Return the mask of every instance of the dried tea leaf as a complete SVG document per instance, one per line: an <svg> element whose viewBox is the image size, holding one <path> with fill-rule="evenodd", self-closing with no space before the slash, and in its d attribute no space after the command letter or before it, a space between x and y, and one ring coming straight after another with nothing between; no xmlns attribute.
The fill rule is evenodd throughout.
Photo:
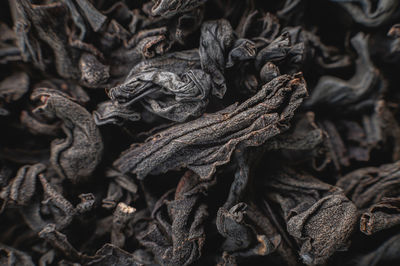
<svg viewBox="0 0 400 266"><path fill-rule="evenodd" d="M359 209L367 208L373 204L378 202L385 197L393 197L398 190L398 185L400 181L399 176L400 162L395 162L395 163L383 165L378 168L376 167L369 167L356 170L340 178L336 185L337 186L342 188L347 196L352 200Z"/></svg>
<svg viewBox="0 0 400 266"><path fill-rule="evenodd" d="M274 252L281 243L281 235L276 235L270 239L265 235L261 234L257 234L256 225L256 221L252 221L253 215L250 214L255 211L244 203L239 203L228 210L223 208L219 208L216 223L219 233L223 235L226 239L222 247L225 251L230 252L232 256L241 258L243 257L260 256L264 256Z"/></svg>
<svg viewBox="0 0 400 266"><path fill-rule="evenodd" d="M154 2L154 4L151 9L151 14L154 16L172 16L178 13L181 13L189 11L199 6L204 4L207 0L179 0L171 2L172 1L164 0L158 0Z"/></svg>
<svg viewBox="0 0 400 266"><path fill-rule="evenodd" d="M109 95L113 101L120 95L128 94L133 99L128 102L120 104L122 107L126 107L149 94L157 94L156 91L161 90L161 92L171 96L160 99L154 99L150 96L144 99L144 106L151 111L161 116L174 121L178 121L182 122L192 116L196 117L202 114L208 102L207 98L211 82L209 76L200 70L191 70L184 74L180 77L174 73L165 71L155 70L151 70L128 77L124 84L111 89ZM128 91L133 89L133 93Z"/></svg>
<svg viewBox="0 0 400 266"><path fill-rule="evenodd" d="M111 124L122 125L126 121L137 121L141 118L140 114L129 108L122 107L117 103L115 104L111 101L107 101L99 104L96 109L93 113L93 117L96 125L100 125Z"/></svg>
<svg viewBox="0 0 400 266"><path fill-rule="evenodd" d="M136 209L125 204L126 203L121 202L117 206L114 212L113 217L113 223L111 235L111 243L116 246L119 247L123 247L125 243L125 235L123 231L129 221L133 216L136 211Z"/></svg>
<svg viewBox="0 0 400 266"><path fill-rule="evenodd" d="M344 189L346 194L355 204L362 214L360 222L360 230L365 234L370 235L382 230L390 228L396 225L400 224L399 193L400 184L399 171L400 165L398 161L392 164L383 165L378 168L372 167L359 169L348 174L340 179L336 185Z"/></svg>
<svg viewBox="0 0 400 266"><path fill-rule="evenodd" d="M384 79L377 68L373 64L370 58L368 47L368 40L369 36L359 33L351 39L351 43L358 53L358 58L356 61L356 66L357 66L355 75L348 81L332 76L323 76L319 79L318 83L312 91L310 98L306 103L307 106L315 106L327 108L328 107L343 113L363 110L361 108L371 107L374 102L372 99L377 99L381 93L385 90L386 86Z"/></svg>
<svg viewBox="0 0 400 266"><path fill-rule="evenodd" d="M358 218L356 206L350 201L346 197L340 188L332 186L317 179L307 174L299 173L290 169L279 171L274 174L269 175L265 183L265 197L280 207L282 217L286 223L288 233L297 241L300 246L299 254L305 264L312 265L323 264L337 251L347 247Z"/></svg>
<svg viewBox="0 0 400 266"><path fill-rule="evenodd" d="M282 75L267 84L253 97L238 106L233 105L215 114L208 114L196 120L172 127L153 136L146 142L140 145L134 145L122 154L119 159L114 162L114 166L123 173L130 172L135 173L140 180L150 174L155 174L181 167L187 167L199 175L203 179L211 177L218 165L222 165L228 162L232 152L239 144L245 146L259 146L269 139L286 130L288 122L299 105L307 94L304 81L300 75L291 76Z"/></svg>
<svg viewBox="0 0 400 266"><path fill-rule="evenodd" d="M204 22L201 29L199 52L202 69L211 76L212 80L215 85L212 89L212 94L220 98L224 96L227 88L225 82L224 71L226 64L225 54L227 50L229 50L233 44L234 38L233 30L229 22L222 19L217 21ZM253 50L249 53L256 55L252 48L249 49Z"/></svg>
<svg viewBox="0 0 400 266"><path fill-rule="evenodd" d="M228 254L231 258L238 262L243 261L247 258L259 256L265 256L276 251L283 256L283 261L287 262L291 266L296 259L291 251L287 249L287 245L269 218L268 218L261 213L253 202L247 204L242 201L250 199L252 181L251 180L254 175L253 170L254 166L258 163L262 153L261 149L256 150L247 148L243 150L239 149L234 152L237 165L233 182L232 182L227 200L217 213L216 224L218 231L225 239L223 246L224 254Z"/></svg>
<svg viewBox="0 0 400 266"><path fill-rule="evenodd" d="M333 2L336 2L344 8L347 12L351 14L352 18L357 22L367 27L376 27L380 26L388 21L394 17L398 16L398 1L394 0L380 0L376 1L370 0L359 0L355 1L351 0L329 0Z"/></svg>
<svg viewBox="0 0 400 266"><path fill-rule="evenodd" d="M88 53L84 53L80 58L79 62L79 66L81 73L81 80L85 86L93 88L99 87L108 80L110 76L109 71L110 71L110 67L102 64L94 55Z"/></svg>
<svg viewBox="0 0 400 266"><path fill-rule="evenodd" d="M127 107L139 101L143 104L145 108L154 113L170 120L182 122L191 117L198 117L203 113L207 105L210 92L220 98L225 94L226 88L225 79L223 75L225 68L231 67L237 62L251 59L255 57L255 47L251 41L244 39L235 40L232 28L228 21L224 20L206 22L201 29L200 47L198 51L192 50L168 54L163 57L146 61L135 66L126 78L124 83L110 89L108 93L111 99L118 102L121 107Z"/></svg>
<svg viewBox="0 0 400 266"><path fill-rule="evenodd" d="M21 113L20 120L22 125L26 126L31 133L35 135L43 135L58 136L61 131L61 123L57 122L53 123L48 123L47 121L43 121L43 117L36 113L30 113L26 111L22 111Z"/></svg>
<svg viewBox="0 0 400 266"><path fill-rule="evenodd" d="M160 263L164 265L189 265L200 258L205 239L204 224L208 216L207 208L203 201L209 188L214 182L205 181L201 180L199 176L188 170L181 179L175 192L173 199L167 200L173 193L166 193L157 204L153 212L156 221L148 226L146 231L140 234L139 239L143 245L152 249L157 257ZM158 229L163 228L163 230Z"/></svg>
<svg viewBox="0 0 400 266"><path fill-rule="evenodd" d="M129 106L140 100L146 109L168 119L175 121L183 121L193 116L198 116L202 114L208 102L208 97L211 86L211 80L209 76L200 69L196 69L196 64L199 68L198 57L197 51L186 51L147 61L134 67L122 85L110 89L108 93L110 97L120 109L129 111ZM173 73L169 70L163 70L168 63L168 67L173 67Z"/></svg>
<svg viewBox="0 0 400 266"><path fill-rule="evenodd" d="M29 0L17 0L15 5L17 10L18 16L15 22L19 26L17 31L18 43L25 60L31 60L39 69L44 70L47 68L42 55L43 52L39 45L41 41L49 46L53 50L56 70L61 77L68 79L70 78L75 79L79 79L79 70L74 66L78 60L78 56L77 52L67 45L68 41L67 33L62 30L66 19L65 12L65 6L61 3L47 3L35 5Z"/></svg>
<svg viewBox="0 0 400 266"><path fill-rule="evenodd" d="M74 82L69 82L64 80L58 79L52 79L48 80L44 80L34 85L34 90L39 89L46 88L62 92L70 97L75 101L83 105L89 102L90 98L86 91L80 86Z"/></svg>
<svg viewBox="0 0 400 266"><path fill-rule="evenodd" d="M77 3L80 8L83 12L87 21L88 21L93 30L96 32L100 30L106 21L107 17L100 13L93 5L90 1L86 0L76 0Z"/></svg>
<svg viewBox="0 0 400 266"><path fill-rule="evenodd" d="M26 165L22 167L18 170L17 174L10 182L8 186L4 187L0 194L0 196L6 203L11 202L21 206L24 205L28 205L28 204L36 191L36 183L39 174L46 170L46 166L40 163L33 165Z"/></svg>
<svg viewBox="0 0 400 266"><path fill-rule="evenodd" d="M67 258L69 258L73 260L77 260L79 261L82 257L86 257L75 249L69 242L66 236L58 231L57 232L56 228L54 224L48 224L43 230L39 232L39 236L47 241L53 246L63 252Z"/></svg>
<svg viewBox="0 0 400 266"><path fill-rule="evenodd" d="M40 99L43 104L35 109L52 114L63 121L62 128L67 138L63 140L59 139L52 141L51 157L50 160L54 168L61 177L69 179L74 182L78 182L81 177L86 177L90 176L101 159L103 150L103 145L100 133L90 114L82 107L63 94L57 91L49 89L38 89L32 93L31 98L35 100Z"/></svg>
<svg viewBox="0 0 400 266"><path fill-rule="evenodd" d="M370 235L382 230L387 229L400 224L400 198L383 198L380 202L373 205L365 212L362 215L360 219L360 229L364 234Z"/></svg>

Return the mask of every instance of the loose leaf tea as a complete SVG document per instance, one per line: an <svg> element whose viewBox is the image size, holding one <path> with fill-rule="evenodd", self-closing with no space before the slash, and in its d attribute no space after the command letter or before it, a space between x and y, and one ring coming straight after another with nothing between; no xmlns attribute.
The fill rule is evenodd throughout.
<svg viewBox="0 0 400 266"><path fill-rule="evenodd" d="M400 265L400 95L398 91L400 59L400 2L395 0L144 0L8 0L0 3L0 265L110 266L118 265Z"/></svg>

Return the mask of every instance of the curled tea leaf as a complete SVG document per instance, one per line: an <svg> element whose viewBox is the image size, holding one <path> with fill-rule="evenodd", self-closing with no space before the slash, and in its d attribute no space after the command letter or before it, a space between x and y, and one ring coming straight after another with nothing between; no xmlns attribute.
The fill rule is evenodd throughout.
<svg viewBox="0 0 400 266"><path fill-rule="evenodd" d="M388 21L394 17L397 16L396 11L398 8L398 2L394 0L380 0L376 1L370 0L359 0L355 1L351 0L329 0L333 2L336 2L344 8L347 12L351 14L353 19L357 22L365 26L370 27L376 27L380 26Z"/></svg>
<svg viewBox="0 0 400 266"><path fill-rule="evenodd" d="M151 14L154 16L172 16L178 13L182 13L188 11L189 11L205 3L208 0L179 0L175 1L161 0L156 0L154 4L151 9Z"/></svg>
<svg viewBox="0 0 400 266"><path fill-rule="evenodd" d="M349 200L345 196L343 192L340 188L332 186L317 179L309 175L297 173L292 170L281 171L269 176L268 180L266 180L265 196L273 202L279 205L281 210L281 216L285 220L288 233L300 244L300 249L299 254L306 265L315 265L325 263L332 254L348 246L348 242L356 224L358 216L356 206Z"/></svg>
<svg viewBox="0 0 400 266"><path fill-rule="evenodd" d="M400 224L400 219L399 198L398 188L400 184L399 171L400 166L398 161L392 164L383 165L378 168L372 167L359 169L352 172L343 177L337 182L337 186L342 187L346 194L355 204L359 209L362 214L360 221L360 230L365 234L370 235L382 230L390 228L396 225Z"/></svg>
<svg viewBox="0 0 400 266"><path fill-rule="evenodd" d="M46 166L40 163L31 166L29 165L24 166L19 169L16 176L11 180L9 185L4 188L3 189L0 194L1 198L6 202L10 201L20 206L27 205L36 192L36 183L39 174L46 170Z"/></svg>
<svg viewBox="0 0 400 266"><path fill-rule="evenodd" d="M126 121L137 121L141 118L140 114L131 109L127 107L126 108L122 107L117 103L115 104L110 101L105 101L107 102L100 103L97 108L93 113L93 117L96 125L100 125L111 124L122 125Z"/></svg>
<svg viewBox="0 0 400 266"><path fill-rule="evenodd" d="M51 156L50 160L54 168L61 177L69 179L74 182L78 182L81 177L89 177L94 170L101 159L103 148L102 138L99 131L90 114L82 107L63 94L57 91L49 89L37 89L30 97L35 100L40 99L44 104L36 108L36 112L40 110L55 116L63 121L62 128L67 138L63 140L59 139L52 141Z"/></svg>
<svg viewBox="0 0 400 266"><path fill-rule="evenodd" d="M378 98L379 92L385 91L386 84L382 76L378 70L373 64L370 58L368 47L368 36L360 33L351 39L352 44L357 50L359 56L356 62L357 67L355 75L351 79L347 81L331 76L322 76L315 88L313 89L309 100L307 100L306 105L311 106L320 106L334 108L341 112L359 111L366 107L371 107L373 103L372 99Z"/></svg>

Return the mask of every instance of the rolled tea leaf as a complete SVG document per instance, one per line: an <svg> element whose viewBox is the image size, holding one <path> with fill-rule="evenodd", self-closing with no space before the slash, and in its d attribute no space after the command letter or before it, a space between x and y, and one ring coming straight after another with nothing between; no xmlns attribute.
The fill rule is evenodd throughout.
<svg viewBox="0 0 400 266"><path fill-rule="evenodd" d="M215 171L217 166L225 164L229 161L231 154L239 145L245 146L259 146L269 139L287 130L291 118L307 94L305 82L301 75L283 75L274 79L263 87L258 93L240 105L232 105L217 113L204 115L199 119L179 125L170 128L150 137L147 142L140 144L135 144L127 150L114 162L114 166L123 173L130 172L136 174L139 179L143 179L149 174L162 173L172 169L186 167L197 173L202 179L210 178Z"/></svg>

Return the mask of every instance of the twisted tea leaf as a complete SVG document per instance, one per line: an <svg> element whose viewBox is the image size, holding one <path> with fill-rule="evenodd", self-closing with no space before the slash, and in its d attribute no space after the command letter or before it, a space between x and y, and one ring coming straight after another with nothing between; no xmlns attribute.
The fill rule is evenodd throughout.
<svg viewBox="0 0 400 266"><path fill-rule="evenodd" d="M16 0L16 5L18 16L15 22L18 26L17 33L19 47L25 61L30 60L41 70L46 70L46 65L42 53L42 48L38 45L43 42L50 46L54 53L54 57L56 69L59 75L66 79L70 78L75 79L79 78L79 70L74 66L77 62L77 52L67 45L68 41L67 33L63 29L66 18L65 14L66 10L64 5L60 3L37 5L33 5L30 0Z"/></svg>
<svg viewBox="0 0 400 266"><path fill-rule="evenodd" d="M107 197L102 200L102 205L104 208L111 209L113 208L121 201L127 204L132 203L137 195L138 187L129 176L121 174L121 173L113 169L109 169L106 173L106 176L111 179L113 179L113 181L109 183L107 194Z"/></svg>
<svg viewBox="0 0 400 266"><path fill-rule="evenodd" d="M77 3L81 10L82 10L85 17L94 31L96 32L100 31L100 30L106 21L107 17L100 13L93 5L90 1L86 0L76 0Z"/></svg>
<svg viewBox="0 0 400 266"><path fill-rule="evenodd" d="M105 101L107 102L100 103L97 107L96 111L93 112L93 117L96 125L100 125L111 124L122 125L126 121L137 121L141 118L140 114L128 108L121 107L118 103L114 104L114 103L110 101Z"/></svg>
<svg viewBox="0 0 400 266"><path fill-rule="evenodd" d="M75 101L83 105L87 104L89 102L90 98L86 91L80 86L74 82L62 80L63 79L52 79L48 80L45 80L38 83L34 86L34 91L37 89L46 88L51 89L62 92L63 93L71 97L73 101Z"/></svg>
<svg viewBox="0 0 400 266"><path fill-rule="evenodd" d="M181 52L167 55L161 58L150 60L135 66L122 84L109 90L108 94L111 99L118 104L118 108L124 110L129 108L129 106L140 100L146 109L168 119L176 121L183 121L192 116L198 116L202 114L208 102L208 97L211 86L211 81L209 76L201 70L195 68L200 66L198 60L198 54L195 50ZM164 70L165 66L172 67L174 73L169 70Z"/></svg>
<svg viewBox="0 0 400 266"><path fill-rule="evenodd" d="M172 16L178 13L181 13L189 11L205 3L208 0L178 0L174 1L162 0L156 0L154 4L151 9L151 14L154 16Z"/></svg>
<svg viewBox="0 0 400 266"><path fill-rule="evenodd" d="M125 243L125 235L123 231L129 221L133 217L135 212L136 212L136 209L125 204L126 203L120 202L117 206L114 212L113 217L113 223L111 235L111 243L116 246L119 247L123 247Z"/></svg>
<svg viewBox="0 0 400 266"><path fill-rule="evenodd" d="M219 233L225 237L226 239L223 245L223 249L229 252L234 256L239 258L255 256L264 256L274 252L281 243L281 235L275 235L269 239L266 235L257 232L256 228L261 221L253 220L257 215L253 209L242 201L228 210L221 208L218 211L216 223ZM262 224L267 228L267 224Z"/></svg>
<svg viewBox="0 0 400 266"><path fill-rule="evenodd" d="M247 194L251 194L251 179L254 178L253 168L262 156L262 149L237 149L234 154L237 162L237 167L233 181L231 185L228 197L223 206L217 211L216 224L218 231L225 239L223 246L224 253L228 254L238 262L250 257L263 256L267 255L276 251L282 256L284 261L291 265L296 259L292 251L288 248L286 243L278 233L277 230L270 220L261 213L253 202L246 204L244 200L252 197Z"/></svg>
<svg viewBox="0 0 400 266"><path fill-rule="evenodd" d="M81 202L75 207L47 181L43 174L39 174L38 178L42 186L43 196L42 195L43 201L40 201L40 196L38 195L27 204L20 209L22 215L27 225L34 231L38 232L42 230L50 224L53 224L57 230L61 230L69 226L73 219L75 217L91 210L94 206L95 199L92 193L78 195L81 200ZM36 194L38 194L40 190L35 190Z"/></svg>
<svg viewBox="0 0 400 266"><path fill-rule="evenodd" d="M21 124L28 128L28 129L32 134L37 135L45 135L56 136L60 134L61 130L61 123L57 122L53 123L48 123L47 121L43 121L44 119L39 115L41 114L32 114L26 111L22 111L21 114L20 118Z"/></svg>
<svg viewBox="0 0 400 266"><path fill-rule="evenodd" d="M103 150L103 145L100 133L90 114L82 107L63 94L57 91L49 89L38 89L32 93L31 98L35 100L39 99L44 103L35 110L52 114L63 121L62 128L67 138L63 140L59 139L52 141L51 152L51 156L50 160L53 167L61 177L69 179L74 182L79 182L80 177L89 177L94 170L101 159Z"/></svg>
<svg viewBox="0 0 400 266"><path fill-rule="evenodd" d="M269 62L281 61L282 60L286 57L289 52L291 48L291 43L290 36L288 32L285 32L275 39L267 46L259 51L256 58L255 63L258 68L261 68L262 64Z"/></svg>
<svg viewBox="0 0 400 266"><path fill-rule="evenodd" d="M79 63L79 67L81 72L81 79L84 85L88 87L93 87L95 88L106 82L110 76L109 72L111 67L103 65L100 61L99 63L98 59L94 55L85 53L80 57Z"/></svg>
<svg viewBox="0 0 400 266"><path fill-rule="evenodd" d="M370 235L382 230L390 228L396 225L400 224L400 211L399 207L400 195L400 163L396 162L392 164L383 165L378 168L372 167L359 169L348 174L340 179L336 185L344 189L346 194L355 204L359 209L362 214L360 221L360 230L365 234Z"/></svg>
<svg viewBox="0 0 400 266"><path fill-rule="evenodd" d="M202 114L208 102L207 98L211 84L210 77L201 70L191 70L185 73L180 77L174 73L166 71L161 71L156 69L143 72L128 77L124 85L113 88L110 91L111 99L115 99L113 95L125 93L134 98L127 103L125 103L121 106L126 106L149 94L151 95L144 99L144 106L151 111L159 115L168 119L181 122L192 116L198 116ZM161 89L161 93L172 96L163 97L162 99L154 99L150 96ZM137 93L128 91L133 89ZM154 88L153 84L157 85ZM138 93L139 96L135 97Z"/></svg>
<svg viewBox="0 0 400 266"><path fill-rule="evenodd" d="M202 181L199 176L188 170L180 181L176 189L173 199L167 200L172 194L167 192L160 200L153 211L153 215L155 218L155 222L150 224L146 231L140 234L139 239L143 245L152 249L157 257L160 263L164 265L189 265L194 261L200 258L205 239L204 224L208 216L207 207L203 202L206 196L207 190L216 182Z"/></svg>
<svg viewBox="0 0 400 266"><path fill-rule="evenodd" d="M155 174L181 167L187 167L196 173L202 178L210 178L215 171L216 167L227 163L234 149L240 144L244 146L259 146L269 139L286 130L289 121L307 93L304 81L300 75L291 76L283 75L266 84L255 96L238 106L233 105L215 114L207 114L196 120L172 127L153 136L146 142L140 145L133 146L122 154L119 159L114 162L114 166L123 173L130 172L135 173L139 179L143 179L149 174Z"/></svg>
<svg viewBox="0 0 400 266"><path fill-rule="evenodd" d="M68 241L67 237L63 234L56 230L56 226L53 224L49 224L38 233L39 237L44 239L50 243L50 244L64 253L66 257L71 259L74 260L78 260L78 261L87 256L83 254L82 254L75 249Z"/></svg>
<svg viewBox="0 0 400 266"><path fill-rule="evenodd" d="M360 221L360 229L364 234L370 235L382 230L387 229L400 224L400 198L383 198L380 202L375 204L362 214Z"/></svg>
<svg viewBox="0 0 400 266"><path fill-rule="evenodd" d="M360 121L353 121L345 117L341 120L336 121L328 120L321 121L319 124L325 131L329 137L324 141L328 152L327 154L337 170L342 169L342 166L347 167L350 165L352 160L368 162L374 154L373 152L379 150L384 150L395 160L400 159L400 141L399 136L400 128L394 116L389 110L386 101L379 100L374 103L374 108L371 113L361 114Z"/></svg>
<svg viewBox="0 0 400 266"><path fill-rule="evenodd" d="M109 96L114 102L118 101L124 108L140 100L145 108L154 113L170 120L182 122L191 117L198 117L203 113L207 105L210 92L220 98L224 96L226 89L225 79L223 75L225 68L231 67L238 62L254 58L256 53L254 45L251 41L244 39L235 40L232 28L227 20L218 20L204 23L201 31L200 46L199 51L190 50L166 55L162 57L140 63L133 68L122 84L112 88L108 92Z"/></svg>
<svg viewBox="0 0 400 266"><path fill-rule="evenodd" d="M361 108L371 107L373 103L373 99L377 99L381 93L385 90L386 86L384 79L377 68L373 64L370 58L368 48L368 36L361 33L358 33L351 41L359 56L356 62L357 67L355 75L348 81L342 80L336 77L328 76L321 77L311 94L310 99L306 101L306 106L322 106L325 108L332 108L343 113L362 110Z"/></svg>
<svg viewBox="0 0 400 266"><path fill-rule="evenodd" d="M17 174L10 182L8 186L4 187L0 194L0 196L6 203L9 201L21 206L28 204L36 191L36 183L39 174L46 170L46 166L40 163L30 166L31 165L26 165L22 167L18 170Z"/></svg>
<svg viewBox="0 0 400 266"><path fill-rule="evenodd" d="M298 242L301 247L299 253L304 262L308 265L314 265L326 263L329 257L335 252L348 246L349 239L353 231L357 221L357 210L355 205L347 199L341 189L322 182L309 175L298 173L293 170L289 170L280 171L269 176L265 183L265 197L279 206L281 210L281 216L285 220L288 233Z"/></svg>
<svg viewBox="0 0 400 266"><path fill-rule="evenodd" d="M223 19L216 21L204 22L201 29L199 52L202 69L212 77L213 82L215 85L212 90L212 94L220 98L224 96L227 88L225 83L224 70L226 65L225 56L227 52L233 44L234 40L233 30L229 22ZM256 52L252 52L254 56Z"/></svg>
<svg viewBox="0 0 400 266"><path fill-rule="evenodd" d="M254 43L247 39L237 39L229 22L221 18L220 20L203 23L201 30L199 53L201 65L202 69L211 76L213 82L212 91L211 89L212 94L219 98L223 98L227 89L224 74L226 68L230 68L239 63L249 61L256 57L256 48Z"/></svg>
<svg viewBox="0 0 400 266"><path fill-rule="evenodd" d="M376 0L378 1L370 0L329 0L335 2L342 6L345 10L351 14L353 19L357 22L367 27L376 27L380 26L388 21L392 19L399 16L398 11L398 6L399 2L395 0Z"/></svg>
<svg viewBox="0 0 400 266"><path fill-rule="evenodd" d="M399 176L400 174L400 162L396 162L392 164L383 165L379 168L373 167L362 168L354 171L340 178L336 185L342 188L347 196L355 203L357 207L361 209L369 207L372 204L379 202L384 197L389 197L395 195L399 188L400 182ZM377 193L370 193L373 191Z"/></svg>

